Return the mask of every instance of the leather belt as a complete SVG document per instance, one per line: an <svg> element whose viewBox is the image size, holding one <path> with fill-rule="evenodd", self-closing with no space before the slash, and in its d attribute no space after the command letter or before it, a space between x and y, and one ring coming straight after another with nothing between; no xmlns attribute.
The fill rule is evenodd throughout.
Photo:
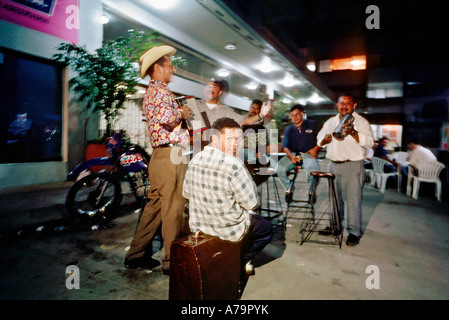
<svg viewBox="0 0 449 320"><path fill-rule="evenodd" d="M337 161L330 160L334 163L339 164L349 162L351 162L351 160Z"/></svg>
<svg viewBox="0 0 449 320"><path fill-rule="evenodd" d="M156 147L154 148L162 148L171 147L175 147L176 145L177 144L170 143L168 144L163 144Z"/></svg>

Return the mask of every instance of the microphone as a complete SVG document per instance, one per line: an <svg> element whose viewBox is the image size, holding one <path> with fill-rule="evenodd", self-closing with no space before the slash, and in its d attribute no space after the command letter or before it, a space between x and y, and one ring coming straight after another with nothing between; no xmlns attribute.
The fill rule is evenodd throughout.
<svg viewBox="0 0 449 320"><path fill-rule="evenodd" d="M353 114L346 114L344 116L339 124L334 131L332 135L338 140L343 140L345 136L343 132L342 131L344 125L353 121L354 119L355 118L351 115Z"/></svg>

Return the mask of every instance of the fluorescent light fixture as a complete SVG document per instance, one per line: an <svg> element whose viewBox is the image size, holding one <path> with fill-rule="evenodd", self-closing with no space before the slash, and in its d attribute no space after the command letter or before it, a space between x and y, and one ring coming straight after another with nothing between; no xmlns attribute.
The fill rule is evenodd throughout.
<svg viewBox="0 0 449 320"><path fill-rule="evenodd" d="M147 3L151 6L157 9L163 10L167 10L172 8L176 6L178 4L179 0L146 0L146 4Z"/></svg>
<svg viewBox="0 0 449 320"><path fill-rule="evenodd" d="M252 82L251 82L247 84L246 87L246 88L250 90L254 90L257 89L258 85L256 83Z"/></svg>
<svg viewBox="0 0 449 320"><path fill-rule="evenodd" d="M366 93L367 98L373 99L377 99L394 98L403 97L403 83L399 81L392 81L394 82L371 83L369 83Z"/></svg>
<svg viewBox="0 0 449 320"><path fill-rule="evenodd" d="M228 77L230 75L230 71L226 69L221 69L217 71L216 74L221 77Z"/></svg>
<svg viewBox="0 0 449 320"><path fill-rule="evenodd" d="M235 43L229 42L227 43L226 43L224 47L227 50L231 50L229 51L236 50L237 47L236 47Z"/></svg>

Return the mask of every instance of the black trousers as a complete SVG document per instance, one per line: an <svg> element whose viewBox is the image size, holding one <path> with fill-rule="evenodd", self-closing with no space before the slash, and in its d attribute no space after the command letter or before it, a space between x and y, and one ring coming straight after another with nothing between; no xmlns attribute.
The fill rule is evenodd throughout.
<svg viewBox="0 0 449 320"><path fill-rule="evenodd" d="M249 229L247 233L244 237L242 241L242 250L241 254L243 262L245 264L265 248L265 247L271 241L273 232L272 231L272 226L270 221L258 215L254 214L250 214L251 218L251 223Z"/></svg>

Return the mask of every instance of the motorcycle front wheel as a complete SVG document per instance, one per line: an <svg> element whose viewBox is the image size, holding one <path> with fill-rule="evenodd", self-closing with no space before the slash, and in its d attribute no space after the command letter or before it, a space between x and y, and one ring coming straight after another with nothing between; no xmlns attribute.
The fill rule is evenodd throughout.
<svg viewBox="0 0 449 320"><path fill-rule="evenodd" d="M120 182L108 173L93 173L77 181L70 189L66 198L66 208L69 214L73 216L84 217L93 217L101 215L104 216L120 205L122 198Z"/></svg>

